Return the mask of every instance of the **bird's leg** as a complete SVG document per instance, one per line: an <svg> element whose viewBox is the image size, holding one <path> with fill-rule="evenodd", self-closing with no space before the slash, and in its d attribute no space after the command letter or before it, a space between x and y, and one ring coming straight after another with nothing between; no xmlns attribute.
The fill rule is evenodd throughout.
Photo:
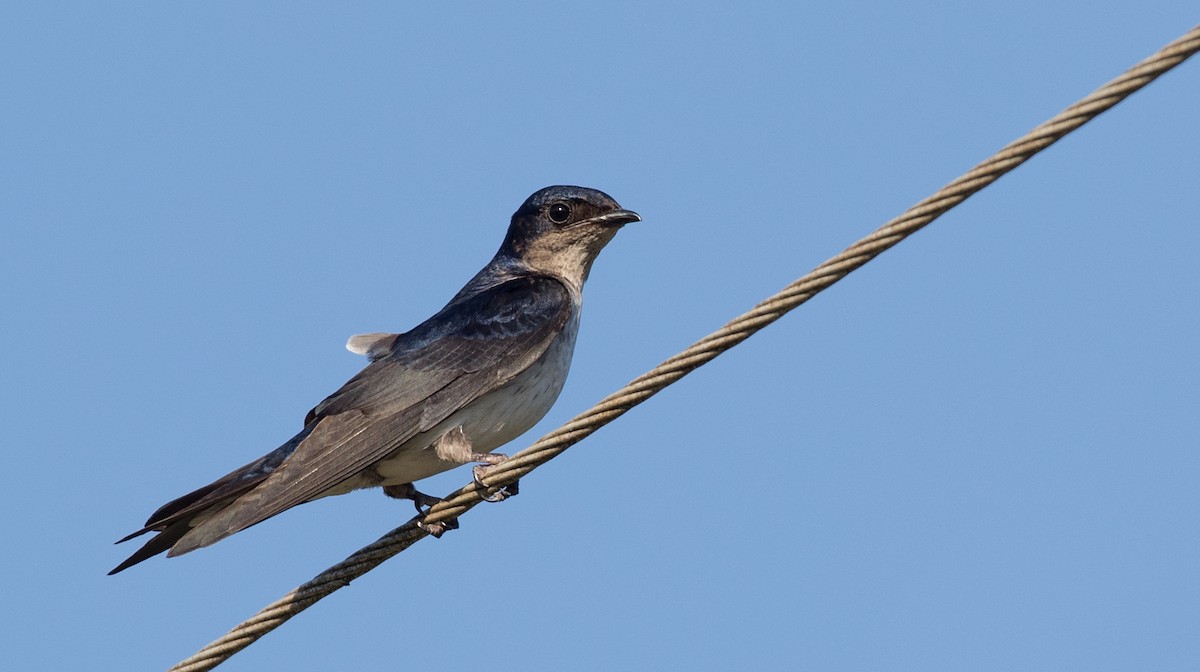
<svg viewBox="0 0 1200 672"><path fill-rule="evenodd" d="M442 499L419 492L411 482L403 484L384 486L383 491L386 496L399 499L408 499L413 501L419 516L427 515L428 510L421 507L430 507L442 501ZM440 538L445 531L458 528L458 523L455 519L449 521L432 523L418 522L418 526L436 538Z"/></svg>
<svg viewBox="0 0 1200 672"><path fill-rule="evenodd" d="M444 434L434 444L434 448L439 458L459 464L478 463L473 469L473 476L477 485L484 487L481 479L485 476L489 468L507 460L509 456L498 453L477 453L459 425ZM489 502L500 502L519 493L518 483L514 482L503 487L493 494L483 499Z"/></svg>
<svg viewBox="0 0 1200 672"><path fill-rule="evenodd" d="M413 483L404 483L404 484L384 486L383 491L386 496L398 499L407 499L413 502L418 513L423 515L428 511L422 507L430 507L442 501L442 499L419 492L415 487Z"/></svg>

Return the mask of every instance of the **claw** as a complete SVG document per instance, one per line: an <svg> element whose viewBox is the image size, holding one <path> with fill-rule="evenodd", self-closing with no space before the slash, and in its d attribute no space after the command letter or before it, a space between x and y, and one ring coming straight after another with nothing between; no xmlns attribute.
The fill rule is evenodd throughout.
<svg viewBox="0 0 1200 672"><path fill-rule="evenodd" d="M386 496L399 499L408 499L413 501L419 516L427 516L431 507L444 500L417 491L412 483L384 486L383 491ZM450 521L429 523L418 521L417 526L436 538L440 538L448 530L459 529L458 521L455 519Z"/></svg>
<svg viewBox="0 0 1200 672"><path fill-rule="evenodd" d="M470 441L466 436L461 425L448 431L437 439L434 444L437 455L442 459L460 464L473 462L478 463L473 469L474 480L479 488L486 489L481 480L490 468L509 459L507 455L499 453L485 453L475 452ZM518 488L514 483L503 487L490 495L484 497L484 501L499 502L517 494Z"/></svg>
<svg viewBox="0 0 1200 672"><path fill-rule="evenodd" d="M427 513L428 509L423 507L431 507L442 501L442 499L419 492L412 483L404 483L406 484L384 486L383 491L386 496L399 499L410 499L414 504L418 513L422 515Z"/></svg>
<svg viewBox="0 0 1200 672"><path fill-rule="evenodd" d="M502 487L492 494L483 497L483 501L491 503L501 502L520 493L518 485L519 480ZM486 488L482 481L491 467L507 459L507 456L497 455L503 459L493 462L487 466L479 465L473 467L473 475L476 485L480 488Z"/></svg>
<svg viewBox="0 0 1200 672"><path fill-rule="evenodd" d="M451 530L458 529L459 525L457 519L454 519L449 521L428 523L422 521L418 521L417 526L435 538L440 538L446 531Z"/></svg>

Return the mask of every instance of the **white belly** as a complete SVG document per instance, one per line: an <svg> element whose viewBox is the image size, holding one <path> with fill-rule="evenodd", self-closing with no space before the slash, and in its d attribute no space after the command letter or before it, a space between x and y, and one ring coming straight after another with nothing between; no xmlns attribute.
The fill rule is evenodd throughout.
<svg viewBox="0 0 1200 672"><path fill-rule="evenodd" d="M460 426L475 452L490 452L520 436L544 417L559 396L568 374L578 330L578 312L563 331L552 343L540 359L503 387L485 394L429 430L410 439L390 458L376 464L373 471L384 480L372 484L387 485L410 483L456 467L457 463L440 459L431 444L448 431Z"/></svg>

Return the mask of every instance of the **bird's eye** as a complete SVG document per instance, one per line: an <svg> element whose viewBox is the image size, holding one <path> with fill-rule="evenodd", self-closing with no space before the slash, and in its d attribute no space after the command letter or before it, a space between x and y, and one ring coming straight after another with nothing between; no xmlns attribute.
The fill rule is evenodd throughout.
<svg viewBox="0 0 1200 672"><path fill-rule="evenodd" d="M548 210L548 216L551 221L556 224L562 224L569 220L571 213L571 209L569 205L559 202L550 206Z"/></svg>

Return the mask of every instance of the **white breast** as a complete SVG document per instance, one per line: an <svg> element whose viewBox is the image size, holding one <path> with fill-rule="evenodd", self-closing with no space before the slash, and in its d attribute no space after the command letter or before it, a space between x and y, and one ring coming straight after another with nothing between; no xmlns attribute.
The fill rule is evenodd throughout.
<svg viewBox="0 0 1200 672"><path fill-rule="evenodd" d="M558 398L568 374L579 326L579 311L575 310L563 331L556 337L542 357L503 387L483 395L436 426L409 441L389 459L375 465L373 472L383 479L382 486L413 482L453 468L459 465L438 458L431 444L446 431L460 426L475 452L490 452L521 435L542 419Z"/></svg>
<svg viewBox="0 0 1200 672"><path fill-rule="evenodd" d="M544 417L557 399L565 383L571 362L578 329L578 313L553 342L543 356L505 386L482 396L466 408L452 415L442 425L448 429L460 425L477 452L489 452L521 435Z"/></svg>

